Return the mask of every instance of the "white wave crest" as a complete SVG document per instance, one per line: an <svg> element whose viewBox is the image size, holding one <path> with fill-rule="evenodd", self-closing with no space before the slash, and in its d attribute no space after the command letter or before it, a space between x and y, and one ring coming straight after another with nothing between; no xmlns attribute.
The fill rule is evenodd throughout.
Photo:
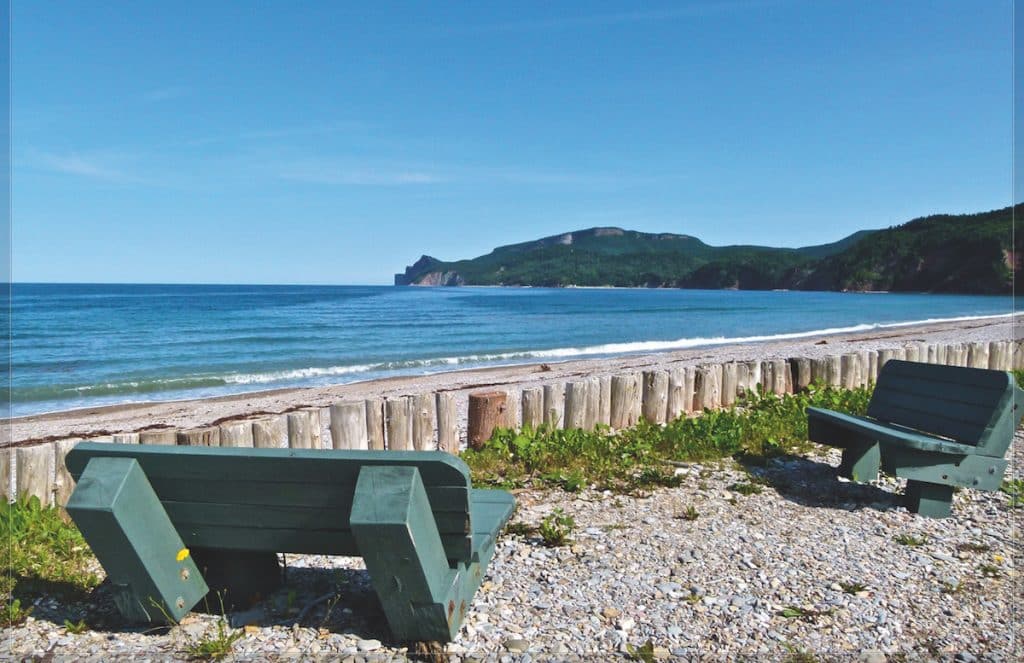
<svg viewBox="0 0 1024 663"><path fill-rule="evenodd" d="M261 384L372 372L382 373L434 367L491 364L495 362L537 359L566 359L589 356L604 356L675 350L731 344L789 340L816 336L860 332L879 329L938 323L989 319L1010 318L1014 313L982 316L967 316L888 323L868 323L849 326L768 335L699 337L664 340L612 343L590 346L474 354L469 355L403 360L346 366L312 367L263 373L232 374L221 377L228 384Z"/></svg>

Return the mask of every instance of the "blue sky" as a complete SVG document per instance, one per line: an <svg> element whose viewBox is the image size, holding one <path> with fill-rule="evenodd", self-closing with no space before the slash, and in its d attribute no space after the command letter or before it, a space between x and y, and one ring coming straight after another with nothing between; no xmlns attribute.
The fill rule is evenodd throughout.
<svg viewBox="0 0 1024 663"><path fill-rule="evenodd" d="M694 235L711 244L748 243L795 246L831 242L856 230L893 225L927 213L983 211L1011 203L1012 2L733 0L660 3L247 3L241 2L89 3L15 1L12 8L13 266L16 281L270 283L385 283L424 252L446 260L481 255L495 246L598 225Z"/></svg>

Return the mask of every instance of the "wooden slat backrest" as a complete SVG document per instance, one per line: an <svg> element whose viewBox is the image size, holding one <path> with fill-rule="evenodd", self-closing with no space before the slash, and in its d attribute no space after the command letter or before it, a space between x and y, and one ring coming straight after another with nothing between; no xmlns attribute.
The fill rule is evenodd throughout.
<svg viewBox="0 0 1024 663"><path fill-rule="evenodd" d="M1001 457L1009 444L1013 431L1020 419L1019 404L1014 402L1015 393L1020 393L1010 373L981 369L928 364L891 359L883 366L868 408L867 415L884 422L896 424L978 447L979 453Z"/></svg>
<svg viewBox="0 0 1024 663"><path fill-rule="evenodd" d="M449 559L464 561L470 557L471 540L469 468L459 458L443 452L419 451L414 452L194 447L165 447L82 442L68 454L66 464L76 482L90 459L105 456L136 458L186 545L201 547L347 555L359 555L348 524L359 470L368 465L415 466L419 471Z"/></svg>

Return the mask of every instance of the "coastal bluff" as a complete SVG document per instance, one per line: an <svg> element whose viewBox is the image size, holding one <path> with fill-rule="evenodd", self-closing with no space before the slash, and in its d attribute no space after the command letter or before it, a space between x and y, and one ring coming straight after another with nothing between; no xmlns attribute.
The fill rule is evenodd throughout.
<svg viewBox="0 0 1024 663"><path fill-rule="evenodd" d="M982 213L926 216L888 229L859 231L829 244L792 248L745 245L712 246L691 235L670 233L646 233L614 227L600 227L563 233L531 241L498 247L488 254L471 259L444 261L425 254L394 277L394 285L444 286L625 287L714 289L926 292L972 294L1005 294L1020 286L1021 258L1024 254L1024 238L1012 233L1014 214L1024 212L1023 204Z"/></svg>

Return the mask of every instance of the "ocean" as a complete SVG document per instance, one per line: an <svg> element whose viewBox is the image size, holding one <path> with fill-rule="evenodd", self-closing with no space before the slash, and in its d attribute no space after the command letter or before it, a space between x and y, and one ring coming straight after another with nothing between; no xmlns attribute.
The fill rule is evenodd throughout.
<svg viewBox="0 0 1024 663"><path fill-rule="evenodd" d="M1010 314L1014 300L1008 296L617 289L475 288L431 288L366 286L14 284L10 303L12 368L3 391L15 416L104 404L203 397L274 388L330 384L473 367L606 356L855 330L924 321Z"/></svg>

